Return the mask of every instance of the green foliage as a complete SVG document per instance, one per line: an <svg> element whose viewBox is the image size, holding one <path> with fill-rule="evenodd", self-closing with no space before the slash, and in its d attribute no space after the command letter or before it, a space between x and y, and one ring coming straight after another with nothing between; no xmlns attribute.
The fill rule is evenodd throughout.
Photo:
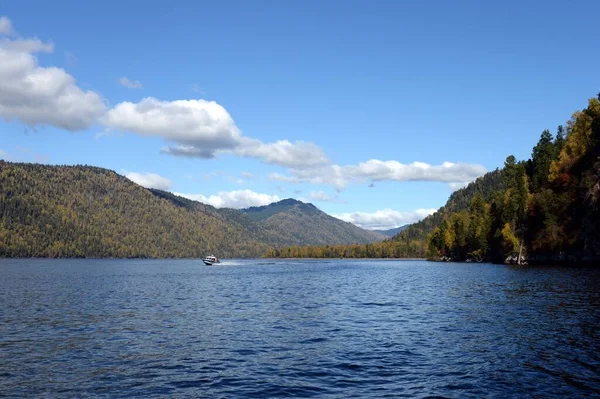
<svg viewBox="0 0 600 399"><path fill-rule="evenodd" d="M600 254L600 202L600 101L591 98L586 109L575 113L567 125L567 133L560 125L555 140L548 130L544 131L532 152L532 158L526 163L520 163L512 156L507 157L502 173L503 187L495 191L488 200L485 207L481 207L481 198L474 196L470 213L469 237L465 246L464 235L466 219L463 211L446 214L439 228L433 229L428 239L428 253L430 257L457 260L491 260L496 262L519 261L519 254L526 254L530 262L562 262L566 261L591 262L598 259Z"/></svg>
<svg viewBox="0 0 600 399"><path fill-rule="evenodd" d="M270 249L265 253L265 257L286 258L407 258L411 257L422 258L426 255L415 243L411 243L394 241L387 241L370 244L334 245L312 246L295 246L279 249Z"/></svg>
<svg viewBox="0 0 600 399"><path fill-rule="evenodd" d="M536 191L548 185L548 176L552 160L556 158L557 151L552 135L549 130L544 130L539 141L533 149L530 163L532 172L531 185L532 190Z"/></svg>
<svg viewBox="0 0 600 399"><path fill-rule="evenodd" d="M264 208L270 216L261 220L253 220L244 212L232 209L219 209L163 191L143 188L110 170L85 166L52 166L0 162L0 257L202 257L209 253L214 253L221 257L254 257L262 255L270 247L302 245L366 243L381 240L384 236L360 228L327 215L312 205L293 200L285 200Z"/></svg>
<svg viewBox="0 0 600 399"><path fill-rule="evenodd" d="M478 194L486 201L490 200L493 194L504 187L504 182L502 178L502 174L500 170L495 170L484 175L468 185L464 188L458 190L451 194L446 204L433 214L416 223L409 226L390 240L397 241L408 241L412 243L419 249L418 253L427 253L429 249L428 237L435 228L441 226L444 220L448 219L452 213L468 210L471 206L471 202L473 197Z"/></svg>
<svg viewBox="0 0 600 399"><path fill-rule="evenodd" d="M0 162L0 257L202 257L209 253L218 253L221 257L236 256L256 256L263 253L268 247L265 243L259 242L247 234L243 226L223 219L212 209L195 208L188 201L177 196L178 206L164 196L143 188L114 172L99 168L83 166L51 166Z"/></svg>
<svg viewBox="0 0 600 399"><path fill-rule="evenodd" d="M518 162L512 155L507 158L503 169L491 172L451 195L446 205L430 216L410 226L392 238L382 243L364 246L295 248L267 254L271 256L352 257L420 257L426 255L433 259L468 261L519 262L522 254L531 262L582 262L591 263L600 261L600 97L589 100L587 109L574 113L565 130L562 125L558 127L556 138L547 130L543 131L527 162Z"/></svg>

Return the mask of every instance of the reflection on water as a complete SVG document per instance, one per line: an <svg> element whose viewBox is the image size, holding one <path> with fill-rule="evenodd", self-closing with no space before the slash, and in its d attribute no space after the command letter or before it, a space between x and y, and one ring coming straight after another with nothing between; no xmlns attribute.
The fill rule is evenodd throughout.
<svg viewBox="0 0 600 399"><path fill-rule="evenodd" d="M590 269L548 268L518 268L480 264L436 264L418 261L319 261L225 260L222 265L209 267L192 260L0 260L0 396L39 397L124 396L171 397L421 397L431 395L450 397L507 397L536 395L540 397L575 397L600 394L600 272Z"/></svg>

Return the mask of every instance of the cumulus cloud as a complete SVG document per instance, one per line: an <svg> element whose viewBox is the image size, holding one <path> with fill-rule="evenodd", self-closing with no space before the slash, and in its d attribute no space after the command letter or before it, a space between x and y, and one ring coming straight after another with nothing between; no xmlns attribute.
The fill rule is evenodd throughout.
<svg viewBox="0 0 600 399"><path fill-rule="evenodd" d="M140 81L136 80L131 80L126 77L122 77L119 79L119 83L123 86L132 89L141 89L144 87L143 86Z"/></svg>
<svg viewBox="0 0 600 399"><path fill-rule="evenodd" d="M254 174L250 172L245 171L241 172L241 174L242 177L250 179L254 177Z"/></svg>
<svg viewBox="0 0 600 399"><path fill-rule="evenodd" d="M12 21L11 23L10 19L5 16L0 16L0 35L12 36L15 33L12 26Z"/></svg>
<svg viewBox="0 0 600 399"><path fill-rule="evenodd" d="M267 164L282 166L288 169L289 174L273 173L269 176L271 180L292 183L306 182L332 186L339 191L351 183L386 181L434 181L452 183L469 182L486 173L485 167L475 164L445 162L439 165L432 165L421 162L406 164L393 160L384 161L376 159L372 159L353 165L342 166L331 163L322 148L310 142L281 140L269 143L243 135L231 116L224 107L215 102L201 99L168 101L161 101L149 96L138 103L126 102L118 104L106 114L102 122L108 127L141 135L161 137L172 144L160 150L164 153L176 156L209 159L223 153L244 157L256 158Z"/></svg>
<svg viewBox="0 0 600 399"><path fill-rule="evenodd" d="M354 224L362 228L369 229L389 229L398 227L404 225L414 223L436 212L436 209L420 209L410 212L401 212L389 209L385 209L374 212L359 212L335 214L331 216Z"/></svg>
<svg viewBox="0 0 600 399"><path fill-rule="evenodd" d="M287 140L279 140L273 143L262 143L260 140L241 137L240 145L235 148L234 153L238 156L259 158L266 163L293 168L311 166L322 165L329 162L325 154L321 148L312 143L300 141L293 143Z"/></svg>
<svg viewBox="0 0 600 399"><path fill-rule="evenodd" d="M51 42L45 43L40 40L36 38L30 39L0 39L0 49L1 49L15 53L38 53L36 52L52 53L54 50L54 44Z"/></svg>
<svg viewBox="0 0 600 399"><path fill-rule="evenodd" d="M432 165L421 162L416 162L409 164L403 164L397 161L384 161L372 159L355 165L340 166L336 165L327 165L305 168L290 168L291 175L286 175L275 173L268 175L271 180L293 183L310 182L308 183L330 185L340 190L344 188L351 183L381 181L431 181L446 182L454 184L472 181L487 172L483 165L445 162L440 165Z"/></svg>
<svg viewBox="0 0 600 399"><path fill-rule="evenodd" d="M77 85L74 78L62 69L53 67L40 67L34 54L41 52L52 52L54 48L53 43L45 43L36 38L32 39L13 39L5 38L0 40L0 118L7 121L18 120L30 127L42 125L50 125L72 131L82 130L87 128L97 120L105 111L106 107L101 96L92 91L83 91ZM4 32L14 32L9 20L4 16Z"/></svg>
<svg viewBox="0 0 600 399"><path fill-rule="evenodd" d="M208 158L213 157L216 150L223 149L234 149L240 142L240 132L228 112L220 105L214 101L194 100L160 101L149 96L138 103L124 102L117 104L113 109L109 110L103 119L103 123L107 126L115 129L132 132L144 136L156 136L177 143L175 147L164 148L164 152L177 155Z"/></svg>
<svg viewBox="0 0 600 399"><path fill-rule="evenodd" d="M219 153L230 153L243 157L257 158L268 164L290 167L301 167L322 165L328 162L323 150L312 143L299 141L293 143L287 140L280 140L273 143L265 143L257 139L243 136L229 113L218 103L201 99L168 101L161 101L149 96L138 103L126 102L119 103L104 116L103 123L108 127L141 135L161 137L174 144L160 150L165 153L177 156L204 158L213 158Z"/></svg>
<svg viewBox="0 0 600 399"><path fill-rule="evenodd" d="M202 194L196 194L174 193L174 194L193 200L214 206L218 208L232 208L239 209L254 206L260 206L269 204L280 200L280 196L260 193L247 189L245 190L237 190L226 192L219 192L218 194L206 196Z"/></svg>
<svg viewBox="0 0 600 399"><path fill-rule="evenodd" d="M395 161L383 161L372 159L354 166L347 166L343 172L352 177L362 179L367 179L373 181L391 180L400 181L431 181L454 182L470 181L478 177L487 172L484 166L479 165L445 162L440 165L431 165L421 162L414 162L408 165Z"/></svg>
<svg viewBox="0 0 600 399"><path fill-rule="evenodd" d="M173 183L168 179L157 174L151 173L146 173L130 172L125 174L126 177L135 183L147 188L151 188L158 189L168 191Z"/></svg>
<svg viewBox="0 0 600 399"><path fill-rule="evenodd" d="M445 162L437 166L419 162L404 164L394 160L385 161L373 159L353 165L342 166L331 163L322 148L310 142L281 140L267 143L255 138L244 136L226 109L218 103L201 99L164 101L149 97L137 102L121 102L108 111L102 97L93 91L83 91L72 76L60 68L39 66L35 53L50 53L54 51L53 43L34 38L23 38L18 35L7 17L0 17L0 118L8 121L18 120L30 127L49 125L72 131L82 130L99 121L105 126L105 132L119 131L163 138L169 143L161 152L176 156L200 158L213 158L223 153L258 159L267 164L282 166L288 169L288 174L274 173L269 176L272 180L294 183L304 182L333 186L339 191L352 183L367 183L371 186L378 181L435 181L446 182L455 190L485 173L486 169L480 165ZM143 88L139 81L122 77L119 83L130 88ZM200 91L199 86L193 85L194 91Z"/></svg>

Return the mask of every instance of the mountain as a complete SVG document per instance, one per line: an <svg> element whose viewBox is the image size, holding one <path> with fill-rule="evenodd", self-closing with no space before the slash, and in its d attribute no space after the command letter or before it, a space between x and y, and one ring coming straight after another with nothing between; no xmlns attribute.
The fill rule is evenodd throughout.
<svg viewBox="0 0 600 399"><path fill-rule="evenodd" d="M259 256L268 248L267 244L254 238L243 225L220 215L215 208L179 197L163 195L144 188L110 170L86 166L52 166L33 164L0 162L0 257L202 257L209 253L215 253L222 257L239 256Z"/></svg>
<svg viewBox="0 0 600 399"><path fill-rule="evenodd" d="M261 223L266 229L278 232L281 236L294 241L294 245L327 245L361 243L365 244L383 240L385 236L380 233L362 229L350 223L342 221L327 214L311 204L292 199L284 199L284 200L264 206L247 208L242 210L251 220Z"/></svg>
<svg viewBox="0 0 600 399"><path fill-rule="evenodd" d="M486 174L475 181L451 194L446 204L433 214L416 223L385 231L375 231L380 234L389 232L384 241L365 245L339 245L335 247L316 246L297 248L281 248L277 251L271 250L266 254L270 257L282 257L337 258L341 257L348 258L423 258L427 257L428 237L434 230L438 226L453 213L468 210L473 197L478 193L488 199L498 190L502 190L504 186L500 169Z"/></svg>
<svg viewBox="0 0 600 399"><path fill-rule="evenodd" d="M410 226L408 225L404 225L399 227L385 230L371 230L373 231L382 234L387 237L392 237L408 228Z"/></svg>
<svg viewBox="0 0 600 399"><path fill-rule="evenodd" d="M221 257L255 257L263 255L270 247L332 243L369 242L379 240L380 236L329 216L312 205L293 200L285 200L269 206L243 210L219 209L163 191L143 188L111 170L87 166L54 166L0 161L0 257L202 257L209 253L214 253Z"/></svg>

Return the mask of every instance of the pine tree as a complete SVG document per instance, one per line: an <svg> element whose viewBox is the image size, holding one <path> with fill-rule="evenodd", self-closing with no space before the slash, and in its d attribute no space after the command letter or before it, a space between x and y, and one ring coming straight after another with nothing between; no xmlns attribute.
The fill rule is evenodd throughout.
<svg viewBox="0 0 600 399"><path fill-rule="evenodd" d="M551 163L555 158L556 154L556 149L552 135L549 130L544 130L541 135L540 139L532 151L532 164L533 170L531 182L532 190L536 191L548 184L548 174Z"/></svg>

